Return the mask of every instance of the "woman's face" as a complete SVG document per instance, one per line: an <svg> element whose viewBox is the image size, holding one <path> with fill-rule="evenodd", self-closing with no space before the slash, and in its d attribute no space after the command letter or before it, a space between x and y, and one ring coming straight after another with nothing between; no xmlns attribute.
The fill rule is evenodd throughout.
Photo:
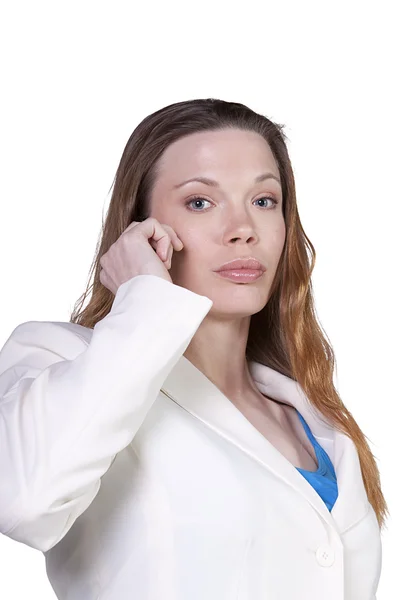
<svg viewBox="0 0 400 600"><path fill-rule="evenodd" d="M262 137L254 132L230 129L221 131L210 131L191 134L174 142L164 152L159 163L160 172L150 199L150 216L172 227L184 244L183 250L173 253L170 273L173 283L211 299L214 303L210 312L223 318L232 318L249 316L260 311L267 303L271 286L284 245L286 232L282 208L282 192L277 164L268 145ZM264 264L266 270L260 278L249 283L238 283L221 277L214 271L227 261L251 256ZM195 181L179 186L182 182L195 177L206 177L218 183L214 186ZM255 184L255 178L266 173L273 174L278 180L270 178Z"/></svg>

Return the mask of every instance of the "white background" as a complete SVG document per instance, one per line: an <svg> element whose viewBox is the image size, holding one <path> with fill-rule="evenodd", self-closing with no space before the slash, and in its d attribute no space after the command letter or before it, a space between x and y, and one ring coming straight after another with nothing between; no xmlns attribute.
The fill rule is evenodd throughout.
<svg viewBox="0 0 400 600"><path fill-rule="evenodd" d="M318 254L313 279L318 314L337 357L337 385L341 397L369 439L381 473L382 487L392 514L383 535L383 565L377 600L397 598L400 524L399 464L399 264L399 61L398 22L395 18L396 2L308 2L268 1L159 3L83 1L55 2L2 2L0 20L1 89L0 184L0 249L1 271L0 340L3 344L15 326L27 320L69 320L74 303L84 290L116 168L131 132L144 117L167 104L187 99L211 97L243 103L285 126L297 184L299 210L302 223ZM0 536L0 597L9 600L56 598L45 575L44 557L39 551Z"/></svg>

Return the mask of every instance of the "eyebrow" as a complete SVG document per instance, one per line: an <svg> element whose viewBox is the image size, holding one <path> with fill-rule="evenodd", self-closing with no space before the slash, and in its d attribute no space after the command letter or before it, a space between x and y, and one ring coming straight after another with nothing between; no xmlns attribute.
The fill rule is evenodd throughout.
<svg viewBox="0 0 400 600"><path fill-rule="evenodd" d="M206 177L202 177L194 177L184 181L176 185L174 185L174 189L177 189L181 187L190 182L196 181L213 187L219 187L219 183L216 181ZM281 185L280 179L271 173L263 173L255 178L254 183L256 184L268 179L273 179L277 181Z"/></svg>

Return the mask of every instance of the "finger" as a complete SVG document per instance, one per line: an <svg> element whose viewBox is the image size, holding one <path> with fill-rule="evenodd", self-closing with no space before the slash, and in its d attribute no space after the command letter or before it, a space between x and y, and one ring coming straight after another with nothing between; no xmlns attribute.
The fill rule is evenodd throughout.
<svg viewBox="0 0 400 600"><path fill-rule="evenodd" d="M169 253L172 252L172 245L168 234L168 237L162 240L160 243L161 250L162 260L166 261L168 258Z"/></svg>
<svg viewBox="0 0 400 600"><path fill-rule="evenodd" d="M174 239L173 243L174 249L178 251L182 250L184 246L182 241L176 236Z"/></svg>
<svg viewBox="0 0 400 600"><path fill-rule="evenodd" d="M172 227L166 224L162 224L163 227L168 230L169 235L170 233L171 240L175 250L180 250L184 247L182 242L175 231Z"/></svg>
<svg viewBox="0 0 400 600"><path fill-rule="evenodd" d="M125 232L129 231L130 230L139 224L140 224L140 222L134 221L133 222L132 221L124 231Z"/></svg>

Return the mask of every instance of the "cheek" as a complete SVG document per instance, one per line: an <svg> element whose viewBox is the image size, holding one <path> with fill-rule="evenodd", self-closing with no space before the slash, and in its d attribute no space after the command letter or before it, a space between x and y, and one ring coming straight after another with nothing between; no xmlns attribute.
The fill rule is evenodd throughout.
<svg viewBox="0 0 400 600"><path fill-rule="evenodd" d="M184 245L183 251L175 253L176 258L174 262L174 274L186 277L192 277L196 278L203 275L205 270L215 267L218 260L216 249L214 244L210 243L210 239L197 228L195 229L184 229L182 233L177 232Z"/></svg>
<svg viewBox="0 0 400 600"><path fill-rule="evenodd" d="M283 250L285 243L286 235L286 231L285 224L284 222L269 232L267 239L267 246L273 256L277 256L278 260Z"/></svg>
<svg viewBox="0 0 400 600"><path fill-rule="evenodd" d="M183 252L185 256L194 253L210 244L209 236L198 227L189 227L185 224L177 222L175 222L173 226L171 222L171 227L173 228L177 235L184 245Z"/></svg>
<svg viewBox="0 0 400 600"><path fill-rule="evenodd" d="M206 231L199 227L195 227L191 228L186 227L182 229L182 234L178 230L177 233L182 241L188 253L206 250L210 243L209 236Z"/></svg>

